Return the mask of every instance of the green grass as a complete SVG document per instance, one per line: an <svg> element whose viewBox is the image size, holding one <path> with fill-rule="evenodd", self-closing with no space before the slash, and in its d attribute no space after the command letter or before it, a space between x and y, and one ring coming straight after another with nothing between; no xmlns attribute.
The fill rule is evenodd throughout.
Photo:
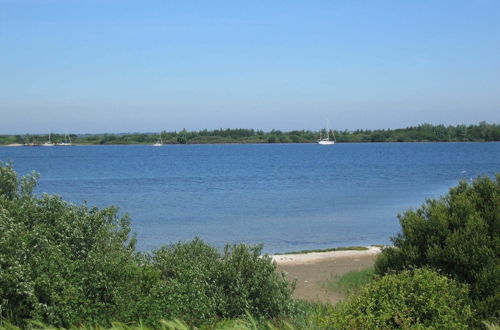
<svg viewBox="0 0 500 330"><path fill-rule="evenodd" d="M346 247L341 247L325 249L317 249L305 250L288 252L277 254L278 255L301 254L319 252L345 251L352 250L361 251L368 250L368 247L360 246L350 246Z"/></svg>
<svg viewBox="0 0 500 330"><path fill-rule="evenodd" d="M483 321L483 323L486 329L489 330L500 330L500 325L498 324L492 323L485 321Z"/></svg>
<svg viewBox="0 0 500 330"><path fill-rule="evenodd" d="M357 271L352 271L342 276L338 276L334 277L330 280L325 283L325 287L330 291L342 293L350 293L358 291L360 288L368 283L373 279L374 275L374 268L372 267L371 267Z"/></svg>
<svg viewBox="0 0 500 330"><path fill-rule="evenodd" d="M224 319L220 320L214 324L205 324L198 327L192 326L180 319L168 320L161 320L156 327L147 326L141 323L134 323L130 324L119 322L114 322L110 325L105 326L99 325L88 325L82 324L67 328L69 330L152 330L156 329L165 330L282 330L295 330L304 329L319 330L323 328L320 325L322 319L326 317L331 312L333 307L327 304L297 301L300 307L296 314L288 318L282 319L275 319L269 320L256 318L247 313L247 315L237 319ZM41 322L32 321L28 323L27 329L37 329L64 330L65 328L57 328ZM22 328L0 320L0 330L22 330Z"/></svg>

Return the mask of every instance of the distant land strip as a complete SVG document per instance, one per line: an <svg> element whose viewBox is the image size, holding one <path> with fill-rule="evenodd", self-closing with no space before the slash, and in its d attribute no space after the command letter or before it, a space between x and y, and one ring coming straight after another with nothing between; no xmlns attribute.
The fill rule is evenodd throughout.
<svg viewBox="0 0 500 330"><path fill-rule="evenodd" d="M64 134L51 134L50 141L57 144L69 140L74 144L104 145L119 144L152 144L160 141L165 144L226 144L237 143L241 144L248 143L314 143L319 139L321 131L301 130L286 131L272 130L267 132L260 130L239 128L235 129L223 129L192 131L183 130L179 131L154 133L88 134L69 134L69 137ZM481 122L476 125L460 125L452 126L424 124L413 127L394 129L384 129L368 130L360 129L351 131L345 130L329 130L330 139L334 139L340 143L381 142L473 142L500 141L500 124ZM0 135L0 145L43 144L49 140L49 135L39 135L25 134L23 135ZM325 138L327 133L324 129L321 134Z"/></svg>

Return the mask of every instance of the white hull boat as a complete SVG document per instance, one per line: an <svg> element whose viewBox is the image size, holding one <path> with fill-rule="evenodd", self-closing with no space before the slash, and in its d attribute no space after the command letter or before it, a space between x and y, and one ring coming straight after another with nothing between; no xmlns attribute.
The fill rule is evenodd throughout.
<svg viewBox="0 0 500 330"><path fill-rule="evenodd" d="M49 131L48 139L49 139L48 141L42 144L41 145L41 146L46 147L51 147L55 146L55 144L51 142L51 132Z"/></svg>
<svg viewBox="0 0 500 330"><path fill-rule="evenodd" d="M72 141L71 143L71 138L67 133L66 128L65 131L65 141L63 142L58 143L57 146L73 146Z"/></svg>
<svg viewBox="0 0 500 330"><path fill-rule="evenodd" d="M159 147L163 146L163 142L161 136L161 135L160 133L159 140L151 146L155 147Z"/></svg>
<svg viewBox="0 0 500 330"><path fill-rule="evenodd" d="M316 142L320 145L334 145L336 141L335 140L335 136L332 131L333 136L333 140L330 140L329 134L329 130L327 128L326 133L327 131L327 136L326 138L322 138L322 130L320 130L320 139Z"/></svg>

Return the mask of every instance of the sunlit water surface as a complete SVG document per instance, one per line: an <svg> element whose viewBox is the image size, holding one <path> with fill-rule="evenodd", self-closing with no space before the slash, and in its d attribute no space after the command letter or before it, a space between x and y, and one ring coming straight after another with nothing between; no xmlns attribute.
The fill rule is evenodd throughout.
<svg viewBox="0 0 500 330"><path fill-rule="evenodd" d="M428 197L439 197L461 179L469 179L481 174L491 176L500 171L500 143L386 143L382 144L339 144L332 146L321 146L314 144L226 145L167 145L157 148L149 146L83 146L46 148L0 147L0 161L12 161L21 175L34 170L42 174L37 191L57 194L74 203L86 202L100 206L117 205L131 216L133 229L137 234L139 250L152 250L162 245L198 236L220 248L227 243L243 242L252 244L263 243L265 252L275 252L352 245L386 244L399 229L397 214L411 207L417 207Z"/></svg>

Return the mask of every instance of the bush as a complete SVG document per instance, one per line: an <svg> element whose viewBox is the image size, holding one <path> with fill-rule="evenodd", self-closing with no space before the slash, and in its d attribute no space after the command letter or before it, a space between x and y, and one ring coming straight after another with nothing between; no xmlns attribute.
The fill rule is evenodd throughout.
<svg viewBox="0 0 500 330"><path fill-rule="evenodd" d="M499 261L500 245L500 176L498 176L495 183L487 177L482 177L469 184L462 182L456 187L451 189L447 195L437 200L427 200L425 204L415 211L411 210L398 217L403 231L393 238L394 247L384 249L377 261L375 267L377 273L382 274L411 267L421 267L426 266L435 268L461 282L470 284L471 296L474 301L480 318L498 319L500 315L500 265Z"/></svg>
<svg viewBox="0 0 500 330"><path fill-rule="evenodd" d="M263 318L271 318L289 314L294 307L291 297L293 288L291 284L285 280L284 276L277 273L276 268L269 257L265 256L261 257L261 246L250 247L243 244L237 245L227 245L223 255L199 239L190 242L173 244L169 247L164 247L154 253L153 267L159 270L162 278L167 284L157 299L168 299L164 309L169 311L165 317L169 318L182 316L183 319L193 323L211 321L215 318L235 318L245 316L247 312L256 317Z"/></svg>
<svg viewBox="0 0 500 330"><path fill-rule="evenodd" d="M292 285L276 272L276 268L269 257L260 257L261 247L251 247L244 245L228 246L222 254L200 240L163 247L151 254L138 254L135 250L135 241L130 235L130 222L127 216L119 217L115 207L99 209L85 205L77 206L66 202L59 197L45 194L39 198L32 194L37 176L32 175L19 179L12 166L0 164L0 319L22 326L33 320L56 326L66 327L79 324L109 326L111 321L134 322L155 325L162 319L182 318L191 324L211 323L220 318L244 316L247 310L257 317L278 317L290 312L292 307Z"/></svg>
<svg viewBox="0 0 500 330"><path fill-rule="evenodd" d="M339 303L333 311L323 322L323 327L339 329L379 329L404 328L467 329L472 319L472 312L468 300L468 287L428 269L419 269L412 271L404 271L400 273L386 275L371 282L361 290L359 294L351 296L344 302Z"/></svg>
<svg viewBox="0 0 500 330"><path fill-rule="evenodd" d="M252 247L248 247L244 245L228 245L225 249L222 258L222 267L220 270L219 282L225 293L227 306L224 317L238 317L243 315L242 312L247 311L254 316L268 318L273 318L282 315L286 315L294 312L294 305L291 297L293 292L294 286L286 280L283 273L278 274L276 270L276 266L270 257L266 255L261 257L262 245Z"/></svg>
<svg viewBox="0 0 500 330"><path fill-rule="evenodd" d="M99 209L72 205L55 196L44 195L39 198L32 195L32 191L36 184L36 175L31 175L19 180L11 165L0 165L0 318L8 318L16 324L23 324L24 320L35 319L59 326L78 323L82 321L105 322L116 317L118 313L116 302L121 293L118 288L127 286L131 275L129 269L133 263L134 240L129 239L129 219L125 217L118 217L116 208Z"/></svg>

